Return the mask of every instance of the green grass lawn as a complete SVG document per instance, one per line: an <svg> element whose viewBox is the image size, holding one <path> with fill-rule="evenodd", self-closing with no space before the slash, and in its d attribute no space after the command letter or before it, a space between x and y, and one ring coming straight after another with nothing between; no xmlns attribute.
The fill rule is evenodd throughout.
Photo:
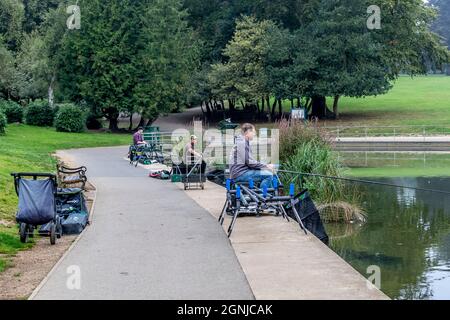
<svg viewBox="0 0 450 320"><path fill-rule="evenodd" d="M328 126L394 126L413 125L448 126L450 131L450 76L431 75L429 76L420 76L412 78L407 76L401 76L394 82L394 86L387 94L378 96L372 96L364 98L357 98L341 97L339 104L340 120L335 120L321 121ZM283 108L285 112L290 112L291 106L290 101L283 101ZM327 101L328 106L331 110L333 100L329 97Z"/></svg>
<svg viewBox="0 0 450 320"><path fill-rule="evenodd" d="M370 177L374 178L393 177L450 177L450 167L446 168L445 167L439 168L430 168L396 167L381 167L377 168L373 167L374 168L350 168L344 171L345 176L352 177Z"/></svg>
<svg viewBox="0 0 450 320"><path fill-rule="evenodd" d="M351 168L345 170L345 176L362 177L450 177L450 154L442 153L405 153L383 152L368 153L366 158L365 152L351 152L347 153L343 152L340 155L344 165Z"/></svg>
<svg viewBox="0 0 450 320"><path fill-rule="evenodd" d="M9 228L0 226L0 254L5 257L0 258L0 272L4 271L8 267L10 266L10 262L9 257L11 257L19 251L27 249L33 247L33 242L25 244L21 243L17 234L17 227L11 227Z"/></svg>
<svg viewBox="0 0 450 320"><path fill-rule="evenodd" d="M443 126L450 126L450 76L423 76L411 78L412 77L402 76L394 84L393 89L384 95L374 97L358 98L360 99L344 97L340 100L340 109L341 119L336 121L328 121L326 125L356 125L390 126L393 125L420 125ZM331 98L327 104L332 104Z"/></svg>
<svg viewBox="0 0 450 320"><path fill-rule="evenodd" d="M9 221L13 221L17 205L17 197L15 193L13 180L9 173L14 172L55 172L56 159L51 156L55 151L65 149L89 147L98 147L120 145L128 145L131 139L129 135L123 135L104 133L62 133L56 132L54 128L42 128L23 125L8 125L6 135L0 136L0 220ZM0 254L13 254L19 250L26 248L22 246L18 241L17 231L16 227L8 228L4 227L0 227ZM0 259L0 271L7 266L5 260Z"/></svg>

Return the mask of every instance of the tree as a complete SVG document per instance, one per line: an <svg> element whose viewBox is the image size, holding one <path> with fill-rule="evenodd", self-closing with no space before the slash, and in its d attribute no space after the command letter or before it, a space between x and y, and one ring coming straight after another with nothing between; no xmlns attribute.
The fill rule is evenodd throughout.
<svg viewBox="0 0 450 320"><path fill-rule="evenodd" d="M288 72L291 60L288 31L279 28L273 21L267 20L257 21L255 17L243 16L236 22L236 30L233 37L224 50L225 63L213 64L210 78L213 84L213 92L218 98L231 100L229 104L233 107L235 99L242 99L248 104L258 107L260 99L262 104L261 114L265 104L269 105L271 96L275 96L277 104L279 99L290 96L290 83L285 77ZM275 103L272 107L271 115L274 116Z"/></svg>
<svg viewBox="0 0 450 320"><path fill-rule="evenodd" d="M146 8L142 16L143 32L143 48L139 51L136 69L140 71L137 76L139 80L134 91L136 104L141 112L150 122L154 121L159 114L178 110L188 102L190 74L194 72L198 66L197 60L197 48L196 41L186 21L187 12L182 9L182 3L178 0L154 0L151 5Z"/></svg>
<svg viewBox="0 0 450 320"><path fill-rule="evenodd" d="M50 106L53 106L54 100L55 99L54 90L58 83L58 76L65 79L70 78L71 74L67 75L60 72L60 67L66 64L65 58L66 58L64 49L63 51L64 42L68 37L70 30L68 30L66 24L67 16L66 9L68 5L67 1L62 1L58 7L49 9L42 17L42 21L40 25L40 33L44 42L42 49L45 53L47 58L46 63L46 68L42 68L40 73L41 81L47 83L47 94ZM63 90L59 90L57 99L64 100L67 98ZM61 68L61 71L67 70L65 68Z"/></svg>
<svg viewBox="0 0 450 320"><path fill-rule="evenodd" d="M384 58L384 62L388 67L388 76L392 79L396 79L400 73L406 73L412 75L424 74L429 71L429 66L440 66L448 60L449 56L448 50L443 46L438 36L431 31L430 27L436 16L436 12L421 0L405 0L399 1L381 0L381 9L383 13L382 21L382 29L372 33L373 39L382 46L382 53Z"/></svg>
<svg viewBox="0 0 450 320"><path fill-rule="evenodd" d="M52 9L56 9L61 2L66 2L62 0L23 0L24 10L24 21L23 28L24 32L29 33L38 29L45 20L45 16L48 11Z"/></svg>
<svg viewBox="0 0 450 320"><path fill-rule="evenodd" d="M94 114L105 116L109 121L111 130L118 130L117 118L120 112L132 113L137 110L152 122L160 113L169 112L182 107L186 101L186 91L190 71L196 68L195 47L194 40L185 21L186 13L181 10L181 3L177 0L164 1L160 0L111 0L106 2L100 0L86 1L80 3L82 14L81 29L69 32L64 36L58 68L58 81L67 100L84 101L90 106Z"/></svg>
<svg viewBox="0 0 450 320"><path fill-rule="evenodd" d="M105 116L109 121L111 130L118 130L118 116L121 111L131 111L133 107L133 92L138 80L138 61L136 61L140 47L142 46L140 26L141 22L140 17L143 7L149 1L117 0L104 1L100 0L80 1L82 13L81 29L67 32L61 47L58 69L58 79L67 100L78 102L84 100L90 106L94 113Z"/></svg>
<svg viewBox="0 0 450 320"><path fill-rule="evenodd" d="M385 93L391 88L388 68L383 62L382 46L378 43L373 41L371 32L366 28L366 1L353 1L342 0L323 2L317 13L316 19L305 28L297 33L296 43L303 43L301 50L297 51L295 60L294 69L296 73L295 77L303 87L298 89L302 94L311 98L311 115L319 118L330 117L338 117L338 101L340 96L360 97ZM326 105L325 97L334 97L333 112L328 111Z"/></svg>
<svg viewBox="0 0 450 320"><path fill-rule="evenodd" d="M438 10L438 17L432 26L434 31L443 37L443 40L447 45L450 50L450 2L447 0L430 0L429 3L432 7Z"/></svg>
<svg viewBox="0 0 450 320"><path fill-rule="evenodd" d="M23 83L20 89L19 94L21 98L37 99L45 96L47 91L49 81L47 76L50 74L49 65L49 59L47 54L45 40L35 31L29 34L25 34L21 46L20 50L17 56L17 70L22 76Z"/></svg>
<svg viewBox="0 0 450 320"><path fill-rule="evenodd" d="M202 62L206 62L211 63L223 60L222 51L233 35L235 24L235 20L241 13L238 8L239 1L234 1L212 0L207 1L201 0L184 0L183 5L186 9L188 13L187 18L190 26L195 30L202 42L201 53Z"/></svg>
<svg viewBox="0 0 450 320"><path fill-rule="evenodd" d="M262 96L267 94L267 76L265 68L265 62L268 48L267 37L268 29L272 26L272 22L267 20L258 22L254 17L244 17L237 21L235 34L226 47L223 54L228 59L224 66L226 68L225 72L231 77L232 85L236 91L236 96L233 98L242 98L250 102L254 102Z"/></svg>
<svg viewBox="0 0 450 320"><path fill-rule="evenodd" d="M22 1L18 0L1 0L0 5L0 35L2 35L5 42L7 48L11 50L16 50L20 44L20 42L22 35L22 26L24 19L24 7Z"/></svg>
<svg viewBox="0 0 450 320"><path fill-rule="evenodd" d="M15 59L12 52L8 50L4 44L1 35L0 37L0 97L1 97L18 101L19 99L19 89L22 78L16 68L15 63Z"/></svg>

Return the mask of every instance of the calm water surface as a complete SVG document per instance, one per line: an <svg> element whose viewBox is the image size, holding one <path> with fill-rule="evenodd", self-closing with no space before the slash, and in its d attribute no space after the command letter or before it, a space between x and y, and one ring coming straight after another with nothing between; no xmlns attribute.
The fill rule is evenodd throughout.
<svg viewBox="0 0 450 320"><path fill-rule="evenodd" d="M450 299L450 195L400 188L369 185L359 185L359 189L362 194L362 207L367 213L368 221L362 225L326 224L327 231L331 237L331 248L348 262L364 276L368 277L367 268L373 265L379 266L381 270L381 290L393 299ZM387 177L378 179L368 178L364 179L386 182L391 184L441 190L450 192L450 177L428 178L424 177L396 178Z"/></svg>

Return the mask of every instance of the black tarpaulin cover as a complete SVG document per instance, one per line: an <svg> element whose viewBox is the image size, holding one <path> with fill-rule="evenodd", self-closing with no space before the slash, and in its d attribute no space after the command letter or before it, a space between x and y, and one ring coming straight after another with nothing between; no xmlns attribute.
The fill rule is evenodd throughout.
<svg viewBox="0 0 450 320"><path fill-rule="evenodd" d="M305 193L305 194L295 206L296 209L306 229L316 236L321 241L328 245L329 239L320 216L319 212L316 207L308 192ZM288 210L287 212L290 217L296 220L294 214L292 210Z"/></svg>
<svg viewBox="0 0 450 320"><path fill-rule="evenodd" d="M84 230L88 223L88 216L85 214L72 213L65 219L62 222L63 233L66 234L72 235L77 234L79 234Z"/></svg>
<svg viewBox="0 0 450 320"><path fill-rule="evenodd" d="M54 188L55 188L53 181L49 179L43 180L31 180L21 179L19 182L19 200L18 211L16 217L17 222L35 225L42 225L48 223L54 218L55 214Z"/></svg>
<svg viewBox="0 0 450 320"><path fill-rule="evenodd" d="M83 190L78 188L66 188L62 189L58 189L56 199L57 211L60 216L66 217L73 213L77 213L79 214L83 213L87 215L87 210L86 205L83 194Z"/></svg>

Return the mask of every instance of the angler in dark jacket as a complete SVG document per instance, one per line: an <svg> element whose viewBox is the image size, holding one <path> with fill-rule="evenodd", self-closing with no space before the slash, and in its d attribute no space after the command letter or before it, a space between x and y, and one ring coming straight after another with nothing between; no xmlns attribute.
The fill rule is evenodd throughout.
<svg viewBox="0 0 450 320"><path fill-rule="evenodd" d="M230 156L230 178L234 180L234 182L247 182L251 179L255 182L261 182L260 188L266 186L269 188L272 187L273 174L274 170L274 166L270 164L267 165L259 162L253 158L250 142L254 137L256 133L255 127L251 124L247 123L241 126L241 134L236 139L235 145Z"/></svg>

